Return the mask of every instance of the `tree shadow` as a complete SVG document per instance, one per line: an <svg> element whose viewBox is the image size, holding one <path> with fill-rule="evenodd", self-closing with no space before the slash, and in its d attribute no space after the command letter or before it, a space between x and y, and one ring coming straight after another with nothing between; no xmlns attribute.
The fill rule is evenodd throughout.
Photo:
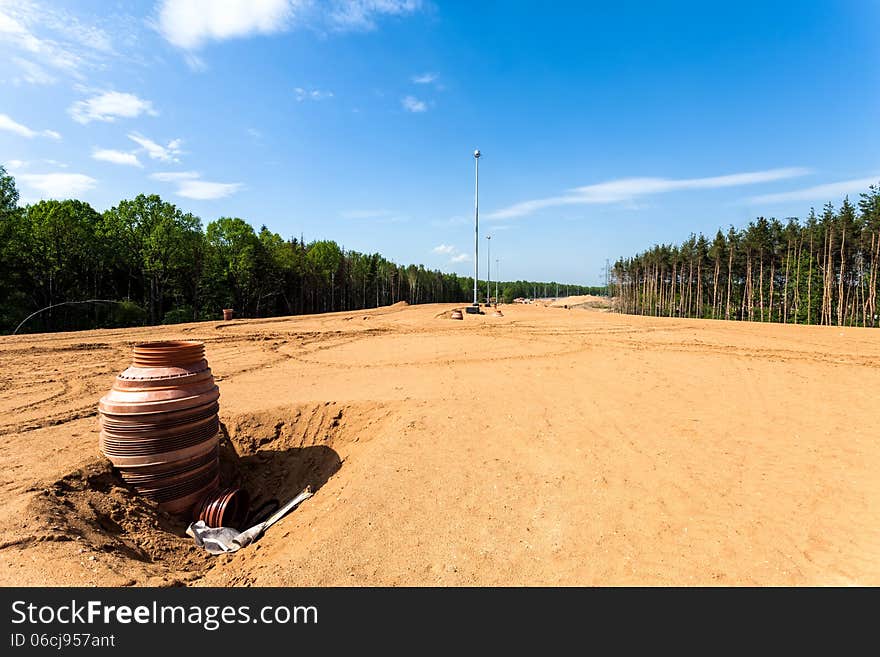
<svg viewBox="0 0 880 657"><path fill-rule="evenodd" d="M236 486L244 489L250 496L252 512L273 500L282 505L309 487L314 494L341 468L342 462L337 452L331 448L323 445L277 449L268 446L252 454L239 454L229 437L225 426L221 422L220 461L220 479L223 486Z"/></svg>

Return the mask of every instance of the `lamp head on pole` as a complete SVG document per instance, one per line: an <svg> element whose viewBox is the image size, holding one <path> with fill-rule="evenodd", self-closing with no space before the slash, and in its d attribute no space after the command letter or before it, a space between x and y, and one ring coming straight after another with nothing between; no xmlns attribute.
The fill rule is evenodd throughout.
<svg viewBox="0 0 880 657"><path fill-rule="evenodd" d="M478 150L475 150L474 153L475 160L476 159L480 158L481 154L482 153Z"/></svg>

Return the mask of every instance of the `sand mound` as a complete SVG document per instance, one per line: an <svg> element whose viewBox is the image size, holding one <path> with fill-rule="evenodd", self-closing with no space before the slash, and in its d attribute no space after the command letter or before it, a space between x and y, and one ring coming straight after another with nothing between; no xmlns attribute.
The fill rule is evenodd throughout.
<svg viewBox="0 0 880 657"><path fill-rule="evenodd" d="M581 295L577 296L562 297L554 300L545 305L556 308L563 308L567 306L570 309L576 308L589 309L611 309L612 301L608 297L591 295Z"/></svg>
<svg viewBox="0 0 880 657"><path fill-rule="evenodd" d="M456 308L445 310L434 315L434 319L452 319L452 315L454 311L458 311L464 315L465 313L464 309L459 307L460 308Z"/></svg>

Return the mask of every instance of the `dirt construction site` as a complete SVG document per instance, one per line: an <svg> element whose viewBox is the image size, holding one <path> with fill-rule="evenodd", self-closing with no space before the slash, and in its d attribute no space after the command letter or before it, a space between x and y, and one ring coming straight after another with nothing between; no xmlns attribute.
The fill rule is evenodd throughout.
<svg viewBox="0 0 880 657"><path fill-rule="evenodd" d="M220 321L145 328L0 337L0 584L92 586L601 585L880 585L880 333L876 330L627 316L559 303L503 306L503 316L465 314L463 320L451 320L452 305L392 306L373 310L284 318ZM130 362L134 344L154 340L202 340L219 392L221 478L247 488L254 506L272 498L285 500L310 485L315 495L273 526L260 541L231 555L210 556L184 534L190 518L169 515L132 491L98 450L97 403Z"/></svg>

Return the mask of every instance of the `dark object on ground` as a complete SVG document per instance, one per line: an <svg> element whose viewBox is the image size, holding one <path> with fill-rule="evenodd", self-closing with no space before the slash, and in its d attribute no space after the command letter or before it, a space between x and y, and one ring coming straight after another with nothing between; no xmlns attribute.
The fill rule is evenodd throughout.
<svg viewBox="0 0 880 657"><path fill-rule="evenodd" d="M255 510L253 511L244 524L252 526L263 522L276 512L280 506L279 500L273 498L267 501Z"/></svg>
<svg viewBox="0 0 880 657"><path fill-rule="evenodd" d="M248 516L250 501L249 496L246 491L240 488L227 488L219 491L213 491L205 496L194 506L193 521L203 520L208 527L243 527Z"/></svg>

